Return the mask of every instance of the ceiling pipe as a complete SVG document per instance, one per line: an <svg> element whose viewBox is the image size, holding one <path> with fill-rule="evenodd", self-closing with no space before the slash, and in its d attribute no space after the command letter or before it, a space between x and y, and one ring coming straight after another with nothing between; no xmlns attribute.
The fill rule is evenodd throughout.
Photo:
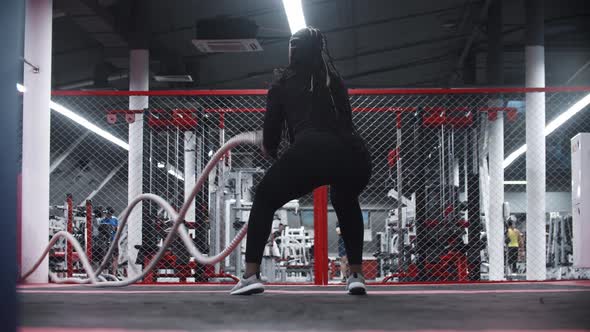
<svg viewBox="0 0 590 332"><path fill-rule="evenodd" d="M466 42L459 59L452 72L449 79L448 85L451 86L454 84L459 75L458 74L461 69L474 42L479 35L481 26L483 25L487 18L489 9L491 4L493 0L486 0L482 8L478 17L478 20L475 25L470 36Z"/></svg>
<svg viewBox="0 0 590 332"><path fill-rule="evenodd" d="M91 79L92 80L84 80L58 86L57 89L61 90L65 90L78 89L87 87L95 85L95 80ZM122 73L118 74L110 75L107 79L108 82L112 82L120 80L127 79L128 77L128 73Z"/></svg>

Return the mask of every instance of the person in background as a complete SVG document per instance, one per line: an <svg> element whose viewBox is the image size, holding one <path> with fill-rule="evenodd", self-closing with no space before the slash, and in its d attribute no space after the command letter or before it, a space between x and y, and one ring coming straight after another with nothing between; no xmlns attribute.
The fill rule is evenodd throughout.
<svg viewBox="0 0 590 332"><path fill-rule="evenodd" d="M519 230L516 227L515 229L513 220L509 220L508 225L507 235L508 257L508 265L511 274L516 272L517 270L518 253L522 243L522 236Z"/></svg>
<svg viewBox="0 0 590 332"><path fill-rule="evenodd" d="M285 225L281 223L279 223L278 228L272 235L273 240L274 240L279 248L280 248L281 242L281 238L285 229Z"/></svg>
<svg viewBox="0 0 590 332"><path fill-rule="evenodd" d="M113 208L109 206L105 209L104 213L104 217L99 223L99 238L101 238L101 243L103 247L103 256L107 252L109 247L111 246L118 228L119 222L117 218L113 216L114 212ZM118 245L116 249L113 253L112 268L112 273L116 275L118 263Z"/></svg>
<svg viewBox="0 0 590 332"><path fill-rule="evenodd" d="M100 221L100 225L107 225L112 226L110 231L111 235L110 241L111 239L111 242L114 238L118 227L119 222L117 218L113 216L114 210L112 207L107 207L105 211L105 217Z"/></svg>

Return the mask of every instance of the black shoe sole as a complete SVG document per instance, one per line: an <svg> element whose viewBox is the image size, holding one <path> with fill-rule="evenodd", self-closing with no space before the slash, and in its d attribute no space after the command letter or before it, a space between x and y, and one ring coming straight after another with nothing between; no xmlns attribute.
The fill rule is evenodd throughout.
<svg viewBox="0 0 590 332"><path fill-rule="evenodd" d="M262 293L264 292L264 289L258 288L243 293L237 294L234 295L252 295Z"/></svg>
<svg viewBox="0 0 590 332"><path fill-rule="evenodd" d="M352 288L354 289L350 289L349 292L350 295L366 295L366 289L362 288Z"/></svg>

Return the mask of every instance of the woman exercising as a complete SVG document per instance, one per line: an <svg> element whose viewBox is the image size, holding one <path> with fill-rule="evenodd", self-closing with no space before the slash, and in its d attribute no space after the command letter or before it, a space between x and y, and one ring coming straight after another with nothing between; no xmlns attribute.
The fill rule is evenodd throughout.
<svg viewBox="0 0 590 332"><path fill-rule="evenodd" d="M264 287L259 273L264 247L270 234L274 212L291 200L298 198L323 185L330 185L330 198L337 215L349 262L349 274L346 288L349 294L360 295L366 293L365 284L361 269L364 231L362 215L358 197L369 181L371 173L370 155L362 139L357 135L352 122L352 112L347 91L328 53L326 39L318 29L306 28L295 33L290 40L288 68L276 73L277 77L269 89L263 128L263 150L265 155L276 158L285 121L291 145L270 168L257 187L248 222L246 257L246 270L244 276L231 291L231 295L248 295L264 292Z"/></svg>

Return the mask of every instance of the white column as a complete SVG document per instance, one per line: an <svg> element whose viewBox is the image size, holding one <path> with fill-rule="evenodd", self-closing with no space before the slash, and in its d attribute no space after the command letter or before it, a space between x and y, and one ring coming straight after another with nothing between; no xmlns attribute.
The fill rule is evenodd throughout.
<svg viewBox="0 0 590 332"><path fill-rule="evenodd" d="M527 202L526 235L526 274L527 280L546 280L546 257L545 253L546 243L545 234L546 214L545 198L546 182L546 155L544 129L545 125L545 92L541 93L526 93L526 141L527 145L526 158ZM526 67L526 87L545 87L544 46L527 46L525 51Z"/></svg>
<svg viewBox="0 0 590 332"><path fill-rule="evenodd" d="M460 170L459 159L455 158L454 157L452 168L453 170L452 185L458 188L460 185Z"/></svg>
<svg viewBox="0 0 590 332"><path fill-rule="evenodd" d="M23 272L29 270L42 253L48 243L49 231L49 179L50 157L50 109L51 77L52 23L52 0L26 0L25 27L25 42L24 57L30 63L40 69L36 74L29 65L24 65L24 85L28 90L23 96L22 197L22 266ZM33 283L48 283L48 261L46 257L39 267L26 281Z"/></svg>
<svg viewBox="0 0 590 332"><path fill-rule="evenodd" d="M470 159L469 153L471 149L470 148L470 141L471 141L470 137L471 133L467 132L464 144L464 178L464 201L468 201L469 197L468 193L469 185L469 172L473 171L468 167L469 163L469 157Z"/></svg>
<svg viewBox="0 0 590 332"><path fill-rule="evenodd" d="M480 211L482 211L484 216L485 234L489 235L490 231L490 212L489 208L490 198L490 190L489 186L490 182L489 169L489 165L487 157L489 152L489 122L486 116L481 120L480 124L483 129L479 138L478 139L478 150L479 176L480 198ZM487 237L488 250L490 246L490 237L488 236Z"/></svg>
<svg viewBox="0 0 590 332"><path fill-rule="evenodd" d="M526 157L527 200L526 239L526 274L527 280L546 280L546 233L545 229L546 221L546 203L545 199L546 181L546 155L544 130L545 126L545 93L526 93L526 142L527 146ZM526 72L526 87L545 87L544 31L544 0L525 0L526 21L525 26L526 46L525 50Z"/></svg>
<svg viewBox="0 0 590 332"><path fill-rule="evenodd" d="M489 280L504 280L504 226L503 213L504 191L504 171L503 167L504 151L504 128L503 113L498 111L498 116L496 120L490 122L489 151L489 215L489 263ZM501 99L497 103L502 104Z"/></svg>
<svg viewBox="0 0 590 332"><path fill-rule="evenodd" d="M202 159L203 153L203 140L200 136L196 138L196 150L195 154L196 158L196 174L198 174L198 176L202 176L203 162L203 157Z"/></svg>
<svg viewBox="0 0 590 332"><path fill-rule="evenodd" d="M135 122L129 125L129 131L128 190L128 196L129 202L143 192L143 115L136 114L135 118ZM129 89L133 91L145 91L149 90L149 51L145 49L135 49L130 51L130 85ZM142 244L142 205L140 202L130 215L128 223L128 246L129 266L133 266L128 272L130 278L140 271L140 266L134 264L137 257L138 251L134 246ZM132 96L129 100L129 108L133 110L147 109L149 100L147 96Z"/></svg>
<svg viewBox="0 0 590 332"><path fill-rule="evenodd" d="M504 118L502 112L498 112L497 119L488 122L489 126L488 156L489 166L489 201L487 218L489 222L488 244L489 262L489 280L504 280L504 224L503 213L504 191L504 171L503 167L504 153ZM487 66L487 81L489 85L500 86L504 84L503 65L503 42L502 38L503 16L502 1L492 1L489 8L487 25L488 49L486 62ZM489 107L503 107L504 103L500 97L489 101Z"/></svg>
<svg viewBox="0 0 590 332"><path fill-rule="evenodd" d="M184 133L184 196L186 200L190 194L195 184L196 179L195 174L196 169L195 162L196 138L196 132L192 131L188 131ZM195 221L195 200L193 199L187 212L185 219L189 221Z"/></svg>
<svg viewBox="0 0 590 332"><path fill-rule="evenodd" d="M219 161L218 166L219 171L218 178L218 184L216 190L216 207L215 220L213 224L211 224L215 226L215 230L214 234L215 238L215 247L214 254L221 253L222 227L225 228L225 225L222 226L221 220L224 213L225 205L223 204L225 197L224 191L226 178L226 168L225 166L226 162L227 154ZM225 144L225 131L224 127L220 123L220 147ZM220 272L220 265L218 262L215 266L215 272L218 273ZM225 229L226 233L230 230Z"/></svg>
<svg viewBox="0 0 590 332"><path fill-rule="evenodd" d="M225 229L229 229L228 230L232 229L232 217L231 219L232 211L232 205L237 204L235 203L239 200L237 199L227 199L225 202L224 221ZM231 254L225 257L225 264L224 266L226 270L230 265ZM230 236L231 236L230 232L226 232L225 235L225 243L230 243L231 239ZM241 211L237 210L236 209L235 214L237 217ZM236 219L238 218L234 218L234 220Z"/></svg>

